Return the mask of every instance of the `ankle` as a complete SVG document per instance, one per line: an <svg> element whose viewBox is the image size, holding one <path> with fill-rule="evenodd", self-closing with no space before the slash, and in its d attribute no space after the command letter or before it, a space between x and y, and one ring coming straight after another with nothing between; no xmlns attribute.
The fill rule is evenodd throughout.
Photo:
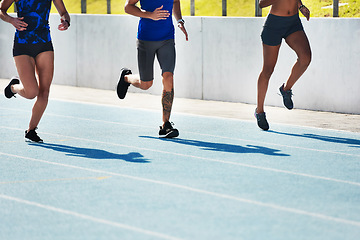
<svg viewBox="0 0 360 240"><path fill-rule="evenodd" d="M11 84L10 89L13 94L16 94L17 93L14 87L15 83L14 85L12 85Z"/></svg>
<svg viewBox="0 0 360 240"><path fill-rule="evenodd" d="M256 108L256 113L259 114L264 112L264 109L262 108Z"/></svg>
<svg viewBox="0 0 360 240"><path fill-rule="evenodd" d="M283 90L287 92L287 91L291 90L291 86L290 89L285 83L283 86Z"/></svg>
<svg viewBox="0 0 360 240"><path fill-rule="evenodd" d="M125 75L124 78L125 82L130 83L128 79L129 75Z"/></svg>

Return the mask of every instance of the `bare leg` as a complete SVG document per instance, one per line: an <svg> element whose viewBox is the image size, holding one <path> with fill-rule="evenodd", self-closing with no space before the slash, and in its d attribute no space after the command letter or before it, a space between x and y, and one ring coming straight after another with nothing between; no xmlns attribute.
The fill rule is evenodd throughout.
<svg viewBox="0 0 360 240"><path fill-rule="evenodd" d="M258 80L258 84L257 89L258 87L257 104L257 113L261 113L264 112L264 103L266 94L268 87L269 80L272 74L277 61L279 49L280 49L280 45L276 46L271 46L264 44L263 45L263 67L262 71L259 76Z"/></svg>
<svg viewBox="0 0 360 240"><path fill-rule="evenodd" d="M298 58L292 69L291 75L289 77L285 85L284 86L284 90L287 91L291 89L296 82L306 70L309 65L311 61L311 51L308 39L304 31L299 31L290 35L285 39L287 44L296 52Z"/></svg>
<svg viewBox="0 0 360 240"><path fill-rule="evenodd" d="M153 82L153 80L151 81L142 81L140 80L140 76L137 74L129 74L124 77L125 81L131 84L135 87L139 88L143 90L147 90L148 89L152 86Z"/></svg>
<svg viewBox="0 0 360 240"><path fill-rule="evenodd" d="M166 72L162 74L163 80L163 92L162 96L163 116L163 121L164 123L170 120L171 111L174 97L173 77L173 73L169 72Z"/></svg>
<svg viewBox="0 0 360 240"><path fill-rule="evenodd" d="M14 57L15 62L18 73L22 84L16 84L11 86L11 89L13 93L17 93L21 96L28 99L32 99L36 97L38 94L39 89L38 88L38 83L35 74L35 62L34 58L31 57L26 55L20 55L22 56L18 56Z"/></svg>
<svg viewBox="0 0 360 240"><path fill-rule="evenodd" d="M31 119L29 125L29 130L33 129L37 127L44 112L47 106L50 88L51 83L53 78L54 64L54 51L48 51L39 54L35 59L36 65L36 71L38 75L39 83L38 93L37 98L32 110L32 114Z"/></svg>

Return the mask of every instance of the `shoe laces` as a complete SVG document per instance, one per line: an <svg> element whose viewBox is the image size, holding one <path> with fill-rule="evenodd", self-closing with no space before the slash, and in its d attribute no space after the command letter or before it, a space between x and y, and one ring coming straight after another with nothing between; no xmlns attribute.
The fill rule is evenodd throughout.
<svg viewBox="0 0 360 240"><path fill-rule="evenodd" d="M295 94L293 94L291 89L286 91L284 89L281 93L277 93L278 95L283 97L286 98L290 98Z"/></svg>
<svg viewBox="0 0 360 240"><path fill-rule="evenodd" d="M160 129L172 129L175 124L173 122L169 122L169 121L165 123L164 126L160 126Z"/></svg>
<svg viewBox="0 0 360 240"><path fill-rule="evenodd" d="M293 94L291 89L287 91L284 92L289 96L292 96Z"/></svg>

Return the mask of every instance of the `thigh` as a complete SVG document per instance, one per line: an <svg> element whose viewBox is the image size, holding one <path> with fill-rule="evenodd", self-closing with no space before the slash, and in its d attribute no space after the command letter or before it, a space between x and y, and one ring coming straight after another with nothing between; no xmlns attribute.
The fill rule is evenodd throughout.
<svg viewBox="0 0 360 240"><path fill-rule="evenodd" d="M153 49L152 42L139 40L137 41L138 59L138 64L140 79L142 81L152 81L153 79L153 70L155 55L155 49Z"/></svg>
<svg viewBox="0 0 360 240"><path fill-rule="evenodd" d="M298 57L310 57L311 55L311 51L309 42L307 37L304 31L298 31L291 34L285 39L290 48L292 48L296 53Z"/></svg>
<svg viewBox="0 0 360 240"><path fill-rule="evenodd" d="M39 89L42 90L48 90L50 87L53 78L54 66L54 52L52 51L48 51L40 53L36 56L35 61L36 71L38 76L39 82Z"/></svg>
<svg viewBox="0 0 360 240"><path fill-rule="evenodd" d="M278 57L279 50L281 45L273 46L263 44L263 71L268 72L270 75L272 72L276 64Z"/></svg>
<svg viewBox="0 0 360 240"><path fill-rule="evenodd" d="M35 60L31 56L25 55L18 55L20 56L15 56L14 59L18 74L22 84L25 90L28 89L33 89L38 88L38 85L37 80L35 74Z"/></svg>
<svg viewBox="0 0 360 240"><path fill-rule="evenodd" d="M168 40L164 41L163 45L157 50L157 57L163 74L166 72L174 73L176 58L175 44L173 39L170 40Z"/></svg>

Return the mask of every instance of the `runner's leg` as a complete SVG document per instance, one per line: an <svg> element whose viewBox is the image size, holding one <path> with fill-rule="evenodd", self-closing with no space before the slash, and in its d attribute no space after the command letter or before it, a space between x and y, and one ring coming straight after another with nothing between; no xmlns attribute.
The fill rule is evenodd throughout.
<svg viewBox="0 0 360 240"><path fill-rule="evenodd" d="M309 65L311 61L311 51L308 39L304 31L298 31L294 33L293 33L286 38L286 42L289 46L291 48L296 52L298 58L292 69L292 71L285 85L284 86L284 90L287 91L291 89L296 82L306 70Z"/></svg>
<svg viewBox="0 0 360 240"><path fill-rule="evenodd" d="M39 82L38 93L37 98L32 110L32 114L31 119L29 125L29 130L35 129L38 125L43 114L47 106L50 88L51 83L53 78L54 64L54 51L46 51L38 54L35 60L36 62L36 71L38 76Z"/></svg>
<svg viewBox="0 0 360 240"><path fill-rule="evenodd" d="M169 72L164 72L162 76L163 78L163 91L162 96L163 116L163 121L164 123L170 120L171 111L174 97L173 77L173 73Z"/></svg>
<svg viewBox="0 0 360 240"><path fill-rule="evenodd" d="M269 80L272 74L277 61L279 50L281 45L274 46L270 46L265 44L263 44L263 68L259 76L258 80L257 91L258 89L257 100L257 113L261 113L264 112L264 106L265 98L268 87Z"/></svg>
<svg viewBox="0 0 360 240"><path fill-rule="evenodd" d="M35 59L27 55L21 55L19 56L14 57L15 63L19 77L21 81L21 84L18 84L12 85L11 89L13 93L17 93L21 96L28 99L32 99L36 97L38 94L38 83L35 74Z"/></svg>

